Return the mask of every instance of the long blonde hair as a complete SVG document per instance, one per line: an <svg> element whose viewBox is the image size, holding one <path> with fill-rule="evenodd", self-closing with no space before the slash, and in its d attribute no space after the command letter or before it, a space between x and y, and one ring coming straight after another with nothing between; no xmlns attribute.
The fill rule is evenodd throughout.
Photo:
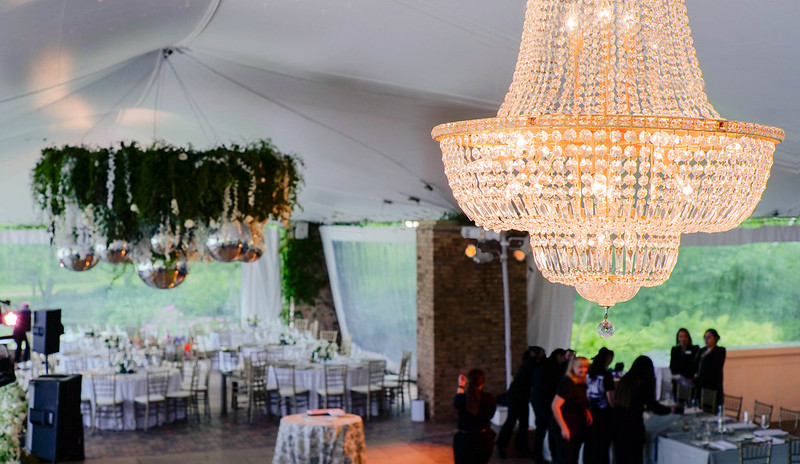
<svg viewBox="0 0 800 464"><path fill-rule="evenodd" d="M585 375L581 378L574 375L573 370L578 363L585 363L588 369L589 363L588 358L584 357L573 357L570 361L565 375L570 377L571 380L578 383L585 383Z"/></svg>

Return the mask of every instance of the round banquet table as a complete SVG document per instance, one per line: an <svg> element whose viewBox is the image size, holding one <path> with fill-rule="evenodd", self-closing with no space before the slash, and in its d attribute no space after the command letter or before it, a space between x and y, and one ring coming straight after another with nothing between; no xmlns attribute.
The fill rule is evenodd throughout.
<svg viewBox="0 0 800 464"><path fill-rule="evenodd" d="M273 459L273 464L293 464L308 463L331 464L366 464L365 440L362 420L358 415L346 414L340 417L322 416L309 416L305 414L296 414L281 418Z"/></svg>
<svg viewBox="0 0 800 464"><path fill-rule="evenodd" d="M147 394L147 375L145 369L133 374L116 374L116 392L117 398L122 398L124 411L123 424L124 430L136 430L136 420L134 404L134 397ZM167 387L167 393L179 391L181 387L181 375L177 369L169 369L169 379ZM90 376L92 372L84 372L82 383L82 396L92 398L92 410L94 410L93 389ZM113 419L103 419L96 425L100 429L115 429L116 426ZM163 407L158 419L161 424L167 421L166 414ZM156 418L152 417L148 426L156 426ZM91 422L90 417L84 417L84 423L87 427Z"/></svg>

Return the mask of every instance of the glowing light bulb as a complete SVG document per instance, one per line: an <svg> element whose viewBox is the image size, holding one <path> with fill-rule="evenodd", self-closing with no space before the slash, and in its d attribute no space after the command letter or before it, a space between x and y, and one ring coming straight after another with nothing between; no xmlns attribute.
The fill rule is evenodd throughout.
<svg viewBox="0 0 800 464"><path fill-rule="evenodd" d="M577 26L577 20L573 17L569 17L566 22L566 25L567 29L571 31L572 30Z"/></svg>
<svg viewBox="0 0 800 464"><path fill-rule="evenodd" d="M3 323L7 326L11 327L16 326L17 321L18 317L15 313L11 312L7 312L3 317Z"/></svg>

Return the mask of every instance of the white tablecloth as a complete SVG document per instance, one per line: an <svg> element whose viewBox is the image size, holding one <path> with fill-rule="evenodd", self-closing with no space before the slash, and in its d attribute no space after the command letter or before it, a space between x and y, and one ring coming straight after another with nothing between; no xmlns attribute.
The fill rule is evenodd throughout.
<svg viewBox="0 0 800 464"><path fill-rule="evenodd" d="M147 379L146 372L141 371L134 374L120 374L116 376L116 392L117 398L123 398L124 420L124 430L136 430L136 422L134 404L134 397L147 394ZM170 370L169 383L168 381L167 393L180 390L181 382L180 372L177 370ZM92 372L88 372L83 375L82 388L82 396L92 398L93 394L93 389L90 377ZM113 420L103 420L96 426L101 429L112 429L117 428ZM164 410L158 422L164 423L167 419ZM153 417L150 422L149 426L156 426L155 417ZM90 419L84 416L84 421L87 426L90 424ZM92 400L92 408L94 408L93 399Z"/></svg>
<svg viewBox="0 0 800 464"><path fill-rule="evenodd" d="M215 350L223 347L236 348L245 345L251 345L256 343L255 333L250 332L228 331L209 332L207 343L209 345L205 348Z"/></svg>
<svg viewBox="0 0 800 464"><path fill-rule="evenodd" d="M327 464L366 464L366 450L362 420L359 416L349 414L336 418L328 416L318 416L310 417L304 414L298 414L285 417L281 420L272 463L277 464L299 464L304 463Z"/></svg>
<svg viewBox="0 0 800 464"><path fill-rule="evenodd" d="M61 353L78 352L104 353L108 350L102 336L92 337L81 334L72 334L68 335L61 335L59 349Z"/></svg>

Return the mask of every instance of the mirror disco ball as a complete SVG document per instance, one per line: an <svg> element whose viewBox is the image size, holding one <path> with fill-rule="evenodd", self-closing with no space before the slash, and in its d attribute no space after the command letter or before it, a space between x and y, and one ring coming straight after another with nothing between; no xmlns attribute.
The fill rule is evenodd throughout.
<svg viewBox="0 0 800 464"><path fill-rule="evenodd" d="M250 238L250 232L240 222L228 222L212 232L205 243L210 255L214 260L224 262L231 262L239 260L244 256L247 250L247 242Z"/></svg>
<svg viewBox="0 0 800 464"><path fill-rule="evenodd" d="M130 260L131 247L125 240L114 240L110 245L98 244L95 247L95 252L99 257L101 259L112 264L119 264Z"/></svg>
<svg viewBox="0 0 800 464"><path fill-rule="evenodd" d="M179 242L179 238L171 234L159 232L151 236L150 243L151 250L155 253L163 255L168 255L175 250Z"/></svg>
<svg viewBox="0 0 800 464"><path fill-rule="evenodd" d="M266 246L264 236L262 233L257 230L251 230L250 234L250 238L246 243L246 248L244 253L240 260L243 262L250 263L256 261L264 254Z"/></svg>
<svg viewBox="0 0 800 464"><path fill-rule="evenodd" d="M98 260L94 253L91 250L87 251L80 251L74 248L62 248L58 250L57 255L60 267L74 271L85 271L91 269L97 264Z"/></svg>
<svg viewBox="0 0 800 464"><path fill-rule="evenodd" d="M188 259L184 256L176 256L165 259L152 259L138 263L136 269L139 276L143 282L151 288L162 289L170 289L176 287L182 283L188 275L190 266Z"/></svg>

